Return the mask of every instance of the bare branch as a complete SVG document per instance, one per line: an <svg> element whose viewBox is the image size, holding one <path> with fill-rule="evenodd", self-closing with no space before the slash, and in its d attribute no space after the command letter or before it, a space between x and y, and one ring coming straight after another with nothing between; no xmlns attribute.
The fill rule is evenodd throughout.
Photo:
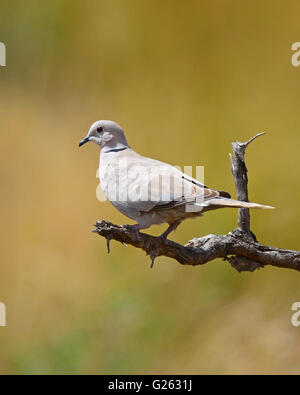
<svg viewBox="0 0 300 395"><path fill-rule="evenodd" d="M144 250L151 258L152 266L156 257L160 256L164 256L172 258L184 265L202 265L217 258L223 258L224 261L228 261L237 271L253 271L268 265L300 271L300 252L268 246L258 243L254 235L250 229L250 217L248 209L239 209L238 222L238 228L226 235L210 235L200 238L195 238L191 240L184 246L172 241L142 233L137 233L135 229L116 225L106 221L96 222L94 232L106 238L108 251L109 253L109 244L110 240L115 240L125 244L129 244L135 247ZM244 157L247 146L255 139L265 133L260 133L255 136L245 143L236 142L232 143L233 151L233 155L230 155L232 170L237 192L238 199L244 201L248 201L248 184L247 169Z"/></svg>
<svg viewBox="0 0 300 395"><path fill-rule="evenodd" d="M103 220L96 223L94 232L106 238L109 238L142 249L152 258L160 256L164 256L172 258L184 265L201 265L217 258L224 258L224 260L229 261L234 268L239 271L252 271L260 267L270 265L284 268L288 268L300 271L300 252L272 247L260 244L252 240L246 239L244 234L239 230L235 230L226 235L209 235L202 238L196 238L191 240L184 246L172 241L142 233L138 236L135 230L125 227L116 225Z"/></svg>

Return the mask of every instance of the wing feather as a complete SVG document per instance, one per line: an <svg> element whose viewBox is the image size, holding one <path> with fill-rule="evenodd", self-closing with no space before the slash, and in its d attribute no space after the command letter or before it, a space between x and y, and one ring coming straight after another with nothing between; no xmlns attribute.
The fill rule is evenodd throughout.
<svg viewBox="0 0 300 395"><path fill-rule="evenodd" d="M105 192L108 199L116 204L120 210L132 210L142 212L147 212L154 210L165 209L187 204L194 204L207 206L209 200L220 196L219 192L208 188L197 180L185 174L175 167L159 161L141 156L131 150L125 150L126 157L121 156L110 162L105 170L110 174L103 178L109 181L105 184ZM110 183L114 186L111 187Z"/></svg>

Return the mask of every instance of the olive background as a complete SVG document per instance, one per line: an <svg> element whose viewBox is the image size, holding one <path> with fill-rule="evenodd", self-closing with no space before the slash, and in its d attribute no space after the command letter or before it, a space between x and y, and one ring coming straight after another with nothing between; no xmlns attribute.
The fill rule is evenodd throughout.
<svg viewBox="0 0 300 395"><path fill-rule="evenodd" d="M0 1L0 39L7 47L7 66L0 68L1 191L0 200L1 228L0 300L7 306L7 326L0 328L0 373L17 374L146 374L255 373L300 374L300 328L291 325L292 304L300 300L300 274L294 271L267 267L252 273L239 274L224 261L218 260L196 267L186 267L171 259L160 257L151 271L149 258L140 250L111 241L111 254L107 254L105 240L90 232L96 220L105 219L120 224L133 223L107 203L96 200L98 149L93 143L78 149L78 142L86 135L91 123L98 119L111 119L123 126L130 145L141 154L180 166L205 166L205 184L235 194L229 156L232 140L245 141L260 131L268 132L249 146L246 157L249 174L249 193L251 201L275 206L276 210L251 212L251 227L260 242L279 247L299 250L299 199L299 146L300 68L291 65L292 44L300 40L299 1L179 0L28 1ZM170 238L181 243L210 233L221 234L234 229L237 223L237 209L226 209L208 213L202 218L185 221ZM153 226L148 232L157 236L166 226Z"/></svg>

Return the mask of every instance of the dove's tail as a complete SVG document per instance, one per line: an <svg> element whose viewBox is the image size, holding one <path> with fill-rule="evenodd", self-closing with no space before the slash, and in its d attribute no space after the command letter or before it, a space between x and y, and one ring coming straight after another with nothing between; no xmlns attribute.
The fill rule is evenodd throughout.
<svg viewBox="0 0 300 395"><path fill-rule="evenodd" d="M274 209L275 207L264 205L259 204L255 203L245 202L229 198L219 197L220 198L216 198L209 200L209 206L213 205L214 206L226 207L243 208L267 209Z"/></svg>

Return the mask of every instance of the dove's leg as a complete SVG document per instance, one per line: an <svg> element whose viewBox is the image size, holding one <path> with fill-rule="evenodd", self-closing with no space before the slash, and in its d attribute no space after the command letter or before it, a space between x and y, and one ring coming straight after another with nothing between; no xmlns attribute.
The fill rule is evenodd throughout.
<svg viewBox="0 0 300 395"><path fill-rule="evenodd" d="M176 230L176 229L181 222L182 221L178 221L171 223L165 232L164 232L158 237L164 238L162 239L167 239L167 237L172 231Z"/></svg>
<svg viewBox="0 0 300 395"><path fill-rule="evenodd" d="M142 217L138 219L140 221L136 224L132 225L124 225L122 226L130 230L131 229L135 230L137 237L137 238L140 242L141 238L141 236L139 230L149 228L151 225L151 217Z"/></svg>
<svg viewBox="0 0 300 395"><path fill-rule="evenodd" d="M136 224L132 225L123 225L121 226L129 230L134 230L136 232L137 240L139 241L141 240L141 236L139 230L142 229L139 224Z"/></svg>

